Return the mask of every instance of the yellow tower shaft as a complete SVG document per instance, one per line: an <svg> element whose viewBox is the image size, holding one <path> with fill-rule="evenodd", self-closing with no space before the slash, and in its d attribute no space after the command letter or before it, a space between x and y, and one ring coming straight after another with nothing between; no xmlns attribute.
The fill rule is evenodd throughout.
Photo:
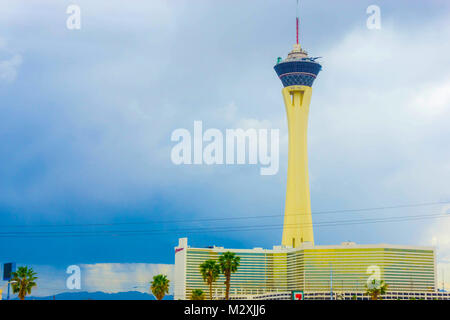
<svg viewBox="0 0 450 320"><path fill-rule="evenodd" d="M286 199L282 245L296 247L300 246L302 242L310 242L314 245L314 238L311 211L308 166L307 143L307 135L308 119L312 88L307 86L289 86L282 89L287 114L288 124L289 143L288 152L288 165Z"/></svg>

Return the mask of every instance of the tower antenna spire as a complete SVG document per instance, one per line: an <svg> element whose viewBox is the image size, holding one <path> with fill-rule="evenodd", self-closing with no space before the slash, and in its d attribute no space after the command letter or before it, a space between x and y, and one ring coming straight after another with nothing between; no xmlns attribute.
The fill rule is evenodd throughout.
<svg viewBox="0 0 450 320"><path fill-rule="evenodd" d="M296 43L298 46L299 42L299 0L296 0L297 4L296 9Z"/></svg>

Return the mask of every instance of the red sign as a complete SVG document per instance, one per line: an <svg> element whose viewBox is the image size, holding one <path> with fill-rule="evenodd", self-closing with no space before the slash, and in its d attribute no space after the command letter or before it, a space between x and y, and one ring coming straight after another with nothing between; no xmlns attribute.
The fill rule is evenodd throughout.
<svg viewBox="0 0 450 320"><path fill-rule="evenodd" d="M175 249L175 254L178 252L183 250L185 248L179 248Z"/></svg>
<svg viewBox="0 0 450 320"><path fill-rule="evenodd" d="M304 300L304 296L303 291L293 291L292 294L292 299L295 300Z"/></svg>

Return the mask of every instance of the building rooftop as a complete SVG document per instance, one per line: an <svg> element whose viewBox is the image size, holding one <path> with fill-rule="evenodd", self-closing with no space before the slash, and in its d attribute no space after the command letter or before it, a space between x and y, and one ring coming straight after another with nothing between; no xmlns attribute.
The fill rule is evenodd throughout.
<svg viewBox="0 0 450 320"><path fill-rule="evenodd" d="M402 245L381 243L379 244L358 244L354 242L349 241L345 241L340 244L336 245L314 245L309 242L305 242L300 246L296 248L293 248L289 246L276 245L271 249L267 249L260 247L256 247L252 249L246 249L226 248L217 246L199 247L192 247L192 249L209 250L217 250L218 252L227 251L229 250L235 252L274 252L272 251L281 252L288 252L300 250L315 249L348 249L353 248L357 249L382 248L414 250L430 250L434 251L436 247L428 246L420 246ZM187 238L180 238L178 246L176 248L186 247L187 248L191 248L188 244Z"/></svg>

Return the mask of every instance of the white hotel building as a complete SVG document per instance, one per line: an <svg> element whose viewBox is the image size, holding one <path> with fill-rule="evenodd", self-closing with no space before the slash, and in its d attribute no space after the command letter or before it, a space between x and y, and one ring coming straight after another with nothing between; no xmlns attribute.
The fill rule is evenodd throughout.
<svg viewBox="0 0 450 320"><path fill-rule="evenodd" d="M431 247L392 245L387 244L363 245L347 242L340 245L316 246L304 242L301 247L293 248L275 246L271 249L256 248L252 249L227 249L220 247L193 248L189 246L187 238L181 238L175 250L175 299L189 299L193 289L200 289L208 294L210 288L203 280L200 270L200 264L209 259L217 260L222 253L228 251L235 252L240 258L240 265L236 273L231 276L231 299L291 299L292 291L303 291L305 299L369 299L365 294L367 284L371 279L384 280L388 285L388 293L382 298L387 299L450 299L450 293L437 292L435 249ZM223 298L225 289L223 275L213 285L213 295L215 299Z"/></svg>

